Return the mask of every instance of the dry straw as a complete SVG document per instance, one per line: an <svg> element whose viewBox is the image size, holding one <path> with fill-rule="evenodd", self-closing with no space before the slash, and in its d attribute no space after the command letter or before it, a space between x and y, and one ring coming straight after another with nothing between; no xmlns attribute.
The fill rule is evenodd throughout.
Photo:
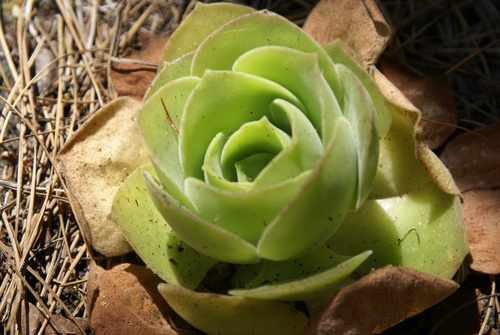
<svg viewBox="0 0 500 335"><path fill-rule="evenodd" d="M117 96L110 79L111 63L123 61L120 56L127 47L137 47L137 34L142 28L159 34L173 30L186 11L194 6L194 1L157 1L27 0L23 2L11 0L2 2L0 33L0 158L0 326L4 333L16 334L24 332L30 327L33 334L44 334L49 327L60 333L67 331L64 320L53 315L61 315L72 322L73 332L84 333L89 312L86 299L86 281L89 262L101 260L89 248L75 220L66 196L64 182L55 165L57 152L80 125L103 105ZM391 14L398 33L391 52L402 55L415 69L445 72L452 82L463 122L465 126L485 124L500 120L498 105L500 97L499 68L500 15L492 0L468 1L401 1L384 1L384 8ZM316 1L302 0L288 1L256 0L243 3L259 8L266 8L284 15L298 24L302 23ZM474 14L484 19L474 21Z"/></svg>

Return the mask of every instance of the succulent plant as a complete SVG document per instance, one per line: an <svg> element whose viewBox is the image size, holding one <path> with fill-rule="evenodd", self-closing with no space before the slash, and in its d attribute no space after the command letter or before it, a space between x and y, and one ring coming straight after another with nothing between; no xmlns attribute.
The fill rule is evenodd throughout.
<svg viewBox="0 0 500 335"><path fill-rule="evenodd" d="M370 73L356 64L344 50L339 40L322 46L297 26L276 14L225 3L207 5L199 3L168 40L158 74L146 95L136 120L151 162L140 167L126 179L114 198L111 219L121 227L128 241L149 267L167 283L159 288L175 310L198 328L208 332L228 333L240 326L241 318L231 318L235 306L256 318L274 318L266 325L276 322L301 331L307 321L306 317L280 301L310 300L332 296L334 291L377 268L388 265L409 267L438 276L452 278L468 251L459 197L448 190L435 178L449 178L445 170L413 134L418 115L404 110L379 89L380 81L403 102L401 95L373 68ZM226 295L193 292L217 263L231 264ZM215 306L224 321L222 326L210 306Z"/></svg>

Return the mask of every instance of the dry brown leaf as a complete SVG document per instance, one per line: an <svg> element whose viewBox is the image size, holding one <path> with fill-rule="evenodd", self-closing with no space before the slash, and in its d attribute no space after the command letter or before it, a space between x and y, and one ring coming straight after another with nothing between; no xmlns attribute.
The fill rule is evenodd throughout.
<svg viewBox="0 0 500 335"><path fill-rule="evenodd" d="M129 96L141 101L145 93L157 73L157 68L148 65L124 63L114 63L112 67L111 80L119 96ZM122 57L126 59L146 62L157 63L160 61L161 55L168 38L165 34L160 36L142 32L139 37L142 47L140 50L128 50L126 54Z"/></svg>
<svg viewBox="0 0 500 335"><path fill-rule="evenodd" d="M65 334L84 335L90 333L90 328L88 318L84 317L74 318L74 320L78 323L80 327L84 332L81 331L73 321L67 318L62 315L56 315L51 315L50 319L52 320L45 331L44 335L54 335L63 333ZM54 323L57 323L58 328L54 328Z"/></svg>
<svg viewBox="0 0 500 335"><path fill-rule="evenodd" d="M442 145L455 129L453 126L457 124L457 114L453 98L453 94L444 76L437 74L422 76L417 75L397 62L386 59L381 59L377 66L380 70L422 113L423 118L437 122L422 120L422 134L426 142L430 149L434 149Z"/></svg>
<svg viewBox="0 0 500 335"><path fill-rule="evenodd" d="M487 127L459 135L447 145L440 158L450 170L458 186L462 192L472 189L492 189L500 187L499 168L500 170L500 123L496 123Z"/></svg>
<svg viewBox="0 0 500 335"><path fill-rule="evenodd" d="M148 164L149 160L146 150L142 144L136 124L132 119L140 108L140 103L130 98L119 98L107 105L90 118L74 135L62 149L59 155L59 166L66 179L68 195L73 211L86 238L94 249L105 255L110 256L120 255L129 252L131 248L116 223L108 219L111 209L113 199L124 179L140 165Z"/></svg>
<svg viewBox="0 0 500 335"><path fill-rule="evenodd" d="M21 335L36 335L43 319L40 311L32 304L28 302L25 306L22 307L18 316L20 315L20 318L18 318L18 323L20 330Z"/></svg>
<svg viewBox="0 0 500 335"><path fill-rule="evenodd" d="M89 333L89 326L88 319L79 317L73 318L74 321L67 318L62 315L56 314L51 314L49 318L48 317L49 322L43 334L45 335L62 334L60 333L68 334L83 335ZM39 333L41 325L46 319L41 311L31 303L27 303L26 308L21 308L20 313L21 317L18 323L21 335L34 335ZM26 314L28 317L26 320ZM78 325L74 323L78 323Z"/></svg>
<svg viewBox="0 0 500 335"><path fill-rule="evenodd" d="M467 227L468 239L471 257L470 267L475 270L485 273L494 274L500 273L500 190L472 190L468 191L463 194L464 201L463 205L463 209Z"/></svg>
<svg viewBox="0 0 500 335"><path fill-rule="evenodd" d="M391 30L383 15L380 11L375 0L322 0L316 6L309 15L304 25L304 30L310 34L313 38L321 44L329 43L340 38L345 49L358 63L366 69L377 62L380 56L385 49L392 35Z"/></svg>
<svg viewBox="0 0 500 335"><path fill-rule="evenodd" d="M379 333L409 317L417 314L442 300L455 291L459 287L454 281L438 277L412 269L397 267L385 267L374 271L354 284L341 290L325 308L318 314L313 316L305 333L311 335L332 334L355 335L370 335L374 333Z"/></svg>
<svg viewBox="0 0 500 335"><path fill-rule="evenodd" d="M156 288L161 280L145 267L124 263L106 271L93 263L89 275L89 282L88 297L91 311L90 318L91 327L96 334L119 335L126 334L149 335L163 335L178 334L167 321L177 318ZM183 330L181 334L190 334L188 330ZM181 320L175 320L182 324L183 328L185 327Z"/></svg>
<svg viewBox="0 0 500 335"><path fill-rule="evenodd" d="M472 262L469 267L477 271L493 274L500 273L500 212L500 122L475 131L462 134L448 144L440 157L450 170L463 194L464 201L463 208L466 222Z"/></svg>

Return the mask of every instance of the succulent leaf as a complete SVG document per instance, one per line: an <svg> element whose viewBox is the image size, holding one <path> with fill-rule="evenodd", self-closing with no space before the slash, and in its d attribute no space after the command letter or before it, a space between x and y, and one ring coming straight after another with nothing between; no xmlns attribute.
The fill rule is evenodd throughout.
<svg viewBox="0 0 500 335"><path fill-rule="evenodd" d="M230 22L238 17L255 11L255 9L248 7L226 3L219 3L208 5L198 2L191 13L185 19L183 23L175 32L171 37L168 42L161 58L165 61L171 61L180 57L197 49L202 41L226 22Z"/></svg>
<svg viewBox="0 0 500 335"><path fill-rule="evenodd" d="M352 172L356 170L356 149L352 144L354 140L354 135L345 118L338 118L335 125L333 135L325 148L322 156L301 189L284 209L265 230L258 244L258 252L262 257L272 260L281 260L299 257L315 249L325 242L327 238L333 234L342 221L347 211L352 208L355 203L355 188L357 175Z"/></svg>
<svg viewBox="0 0 500 335"><path fill-rule="evenodd" d="M332 252L325 246L324 246L300 258L281 262L265 261L258 277L246 285L251 288L229 290L229 294L251 298L283 300L307 300L316 298L338 286L372 254L372 250L365 251L360 254L353 257L341 256Z"/></svg>
<svg viewBox="0 0 500 335"><path fill-rule="evenodd" d="M196 288L205 276L207 271L218 262L195 251L178 237L173 231L157 210L146 190L142 177L142 171L154 172L151 166L138 169L127 178L115 196L110 217L113 221L118 223L122 229L128 241L141 258L159 277L170 283L192 289Z"/></svg>
<svg viewBox="0 0 500 335"><path fill-rule="evenodd" d="M334 252L341 253L354 253L363 251L368 246L373 249L374 255L359 267L358 273L363 275L367 274L374 268L378 268L388 265L408 267L445 278L452 278L468 252L465 230L464 226L457 225L463 218L458 197L444 193L434 183L428 183L403 195L379 200L369 200L357 211L348 215L340 229L326 242Z"/></svg>
<svg viewBox="0 0 500 335"><path fill-rule="evenodd" d="M335 41L322 46L335 64L342 64L351 70L360 80L374 102L377 119L377 129L380 136L384 136L388 130L391 124L391 113L389 110L388 101L380 91L380 89L369 74L349 56L344 49L340 40Z"/></svg>
<svg viewBox="0 0 500 335"><path fill-rule="evenodd" d="M232 335L234 334L249 335L253 334L270 335L280 334L301 335L308 321L307 317L288 304L281 302L249 298L238 296L219 295L210 293L202 293L189 290L179 286L167 284L160 284L158 289L169 304L181 317L197 328L208 334Z"/></svg>
<svg viewBox="0 0 500 335"><path fill-rule="evenodd" d="M245 53L259 47L268 46L281 46L309 53L317 53L318 62L327 81L336 95L341 95L343 90L339 83L334 64L324 49L307 34L293 23L274 13L265 11L255 12L240 17L223 25L201 43L195 53L191 74L200 77L208 70L230 70L237 59ZM220 50L224 50L224 57L220 57Z"/></svg>
<svg viewBox="0 0 500 335"><path fill-rule="evenodd" d="M181 164L178 148L179 136L177 132L180 127L181 115L187 100L191 92L199 82L199 79L194 77L183 77L164 86L155 94L145 102L143 108L136 118L140 129L141 134L148 150L153 164L160 180L162 184L168 192L185 206L189 208L193 209L191 202L184 194L184 186L183 182L185 177Z"/></svg>
<svg viewBox="0 0 500 335"><path fill-rule="evenodd" d="M143 176L146 186L151 197L158 210L175 232L195 250L200 250L206 255L215 259L223 259L228 262L235 263L253 263L257 262L261 259L257 254L255 246L247 242L239 236L202 219L184 207L161 188L149 173L145 172Z"/></svg>
<svg viewBox="0 0 500 335"><path fill-rule="evenodd" d="M194 177L203 180L203 173L202 168L204 157L212 139L219 133L223 131L235 132L244 123L258 120L265 116L270 116L270 104L276 99L283 99L303 108L299 100L290 92L281 86L263 78L238 72L222 71L207 71L200 82L192 92L186 103L185 110L190 112L182 114L179 144L182 166L186 177Z"/></svg>

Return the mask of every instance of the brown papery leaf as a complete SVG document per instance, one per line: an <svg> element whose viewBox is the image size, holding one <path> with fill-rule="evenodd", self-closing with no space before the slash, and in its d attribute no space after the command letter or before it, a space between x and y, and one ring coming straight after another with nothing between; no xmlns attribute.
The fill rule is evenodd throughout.
<svg viewBox="0 0 500 335"><path fill-rule="evenodd" d="M69 334L82 335L90 333L88 318L74 317L71 319L65 317L59 314L51 314L47 316L38 308L33 304L28 302L25 307L21 308L20 313L20 319L18 324L20 329L20 334L25 335L34 335L39 333L42 323L48 321L48 323L43 334L45 335L62 334Z"/></svg>
<svg viewBox="0 0 500 335"><path fill-rule="evenodd" d="M158 292L157 285L162 281L145 267L124 263L106 271L93 263L89 275L89 288L88 297L91 308L90 323L96 334L120 335L124 334L163 335L179 334L169 323L168 320L176 317L172 310ZM182 334L190 334L190 332L182 330Z"/></svg>
<svg viewBox="0 0 500 335"><path fill-rule="evenodd" d="M444 76L439 74L433 74L425 76L419 76L395 61L383 58L380 61L377 66L380 70L422 113L422 134L426 142L430 149L434 149L442 145L455 129L453 126L456 125L458 117L453 98L453 94Z"/></svg>
<svg viewBox="0 0 500 335"><path fill-rule="evenodd" d="M380 56L385 49L392 35L391 30L383 15L380 11L377 4L374 0L322 0L317 4L308 17L304 25L303 29L321 44L326 44L332 42L337 39L341 39L343 46L346 50L360 65L366 69L377 62Z"/></svg>
<svg viewBox="0 0 500 335"><path fill-rule="evenodd" d="M138 129L132 118L140 110L140 103L130 98L119 98L102 108L85 123L64 146L59 154L59 166L65 177L70 203L85 237L94 249L107 256L121 255L132 250L115 222L108 219L115 194L122 184L123 180L139 166L149 163L149 158L140 138Z"/></svg>
<svg viewBox="0 0 500 335"><path fill-rule="evenodd" d="M128 50L122 58L126 60L136 61L138 63L117 62L113 63L111 75L112 82L119 96L129 96L140 101L157 73L157 66L148 65L145 63L158 63L165 45L168 39L164 34L160 36L142 32L139 36L142 46L140 50ZM144 62L142 65L140 62Z"/></svg>
<svg viewBox="0 0 500 335"><path fill-rule="evenodd" d="M388 266L374 271L354 284L342 289L324 309L317 315L313 316L305 333L309 335L335 334L352 335L370 335L374 333L379 333L409 317L419 313L447 297L459 287L454 281L438 277L409 268L393 267Z"/></svg>
<svg viewBox="0 0 500 335"><path fill-rule="evenodd" d="M464 215L466 220L470 251L472 260L470 267L477 271L493 274L500 273L500 163L500 122L487 127L460 135L447 145L441 156L442 160L450 170L463 194L464 201L463 205Z"/></svg>

